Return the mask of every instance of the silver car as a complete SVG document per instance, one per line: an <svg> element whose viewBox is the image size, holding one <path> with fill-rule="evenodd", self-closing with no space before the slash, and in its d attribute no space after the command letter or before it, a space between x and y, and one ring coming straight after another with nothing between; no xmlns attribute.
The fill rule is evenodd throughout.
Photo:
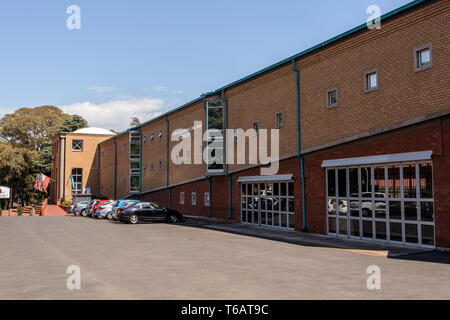
<svg viewBox="0 0 450 320"><path fill-rule="evenodd" d="M80 201L80 202L74 205L73 210L74 214L78 216L86 211L86 208L90 202L91 201Z"/></svg>

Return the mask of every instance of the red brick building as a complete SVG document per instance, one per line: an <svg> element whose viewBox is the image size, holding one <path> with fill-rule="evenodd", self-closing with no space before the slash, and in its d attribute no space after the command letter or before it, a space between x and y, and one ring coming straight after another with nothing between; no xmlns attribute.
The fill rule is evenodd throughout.
<svg viewBox="0 0 450 320"><path fill-rule="evenodd" d="M176 209L186 215L211 217L279 229L291 229L384 243L428 247L450 248L450 108L448 104L450 75L449 34L450 2L417 0L383 16L380 29L368 30L365 24L269 67L202 96L161 116L99 143L100 165L99 187L101 193L112 198L132 197L157 202ZM193 137L197 128L195 122L201 123L202 133L207 129L279 129L279 169L276 175L261 175L261 163L250 163L248 142L246 146L245 164L176 164L170 159L174 148L180 141L173 136ZM207 135L207 141L190 140L189 159L198 150L204 150L213 139ZM224 154L231 152L224 137ZM242 138L236 138L233 145L238 145Z"/></svg>

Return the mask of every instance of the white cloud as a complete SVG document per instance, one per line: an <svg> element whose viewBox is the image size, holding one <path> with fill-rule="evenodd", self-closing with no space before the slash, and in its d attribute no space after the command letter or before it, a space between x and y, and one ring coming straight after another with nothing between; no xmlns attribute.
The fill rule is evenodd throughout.
<svg viewBox="0 0 450 320"><path fill-rule="evenodd" d="M99 93L111 92L116 90L118 89L114 87L102 86L92 86L87 89Z"/></svg>
<svg viewBox="0 0 450 320"><path fill-rule="evenodd" d="M141 122L149 120L162 114L162 109L164 105L164 101L161 99L145 98L143 99L114 100L103 103L97 104L88 101L84 102L77 102L70 105L64 105L59 107L66 113L80 115L88 121L89 126L96 127L101 127L107 129L113 129L117 131L121 131L127 129L131 120L131 117L138 117Z"/></svg>
<svg viewBox="0 0 450 320"><path fill-rule="evenodd" d="M153 88L155 91L164 92L175 94L182 94L183 92L183 90L172 90L170 89L166 86L156 85L158 86L153 86Z"/></svg>

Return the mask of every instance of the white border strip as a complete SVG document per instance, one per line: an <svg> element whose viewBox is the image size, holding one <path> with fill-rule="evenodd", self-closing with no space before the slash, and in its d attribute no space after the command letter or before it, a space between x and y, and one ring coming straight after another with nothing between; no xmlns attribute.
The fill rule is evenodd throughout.
<svg viewBox="0 0 450 320"><path fill-rule="evenodd" d="M292 180L293 174L283 174L281 175L261 176L246 176L240 177L238 178L238 182L250 182L269 181L288 181Z"/></svg>
<svg viewBox="0 0 450 320"><path fill-rule="evenodd" d="M377 164L381 163L400 162L412 161L423 160L430 160L432 155L431 149L426 151L405 153L380 155L364 157L347 158L331 160L324 160L321 166L325 168L328 167L350 166L354 165Z"/></svg>

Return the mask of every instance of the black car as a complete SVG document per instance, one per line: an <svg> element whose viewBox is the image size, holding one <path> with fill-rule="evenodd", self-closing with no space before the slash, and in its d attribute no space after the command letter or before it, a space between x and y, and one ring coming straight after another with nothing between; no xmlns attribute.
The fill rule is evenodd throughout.
<svg viewBox="0 0 450 320"><path fill-rule="evenodd" d="M178 211L168 208L163 207L155 203L151 202L141 202L125 208L120 208L118 212L118 220L121 222L128 222L132 224L135 224L139 222L150 221L163 221L171 223L176 223L183 220L182 215Z"/></svg>

